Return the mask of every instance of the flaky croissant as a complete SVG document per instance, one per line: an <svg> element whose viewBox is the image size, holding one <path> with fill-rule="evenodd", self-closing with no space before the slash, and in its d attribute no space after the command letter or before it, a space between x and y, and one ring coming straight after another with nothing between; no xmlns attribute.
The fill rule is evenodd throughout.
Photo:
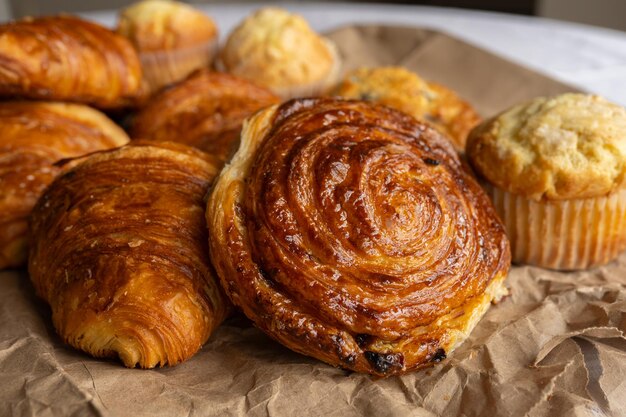
<svg viewBox="0 0 626 417"><path fill-rule="evenodd" d="M260 109L279 102L279 98L269 91L246 80L228 74L201 70L192 74L189 78L169 89L163 91L151 100L147 106L135 117L131 136L151 140L173 140L196 147L225 161L230 158L237 146L242 124L245 119Z"/></svg>
<svg viewBox="0 0 626 417"><path fill-rule="evenodd" d="M25 264L27 256L27 221L32 209L43 190L62 169L52 165L60 159L79 156L87 153L125 145L129 140L125 132L100 112L83 105L42 102L0 102L0 269L8 267L17 267Z"/></svg>
<svg viewBox="0 0 626 417"><path fill-rule="evenodd" d="M260 111L244 127L239 150L217 179L207 207L211 257L227 294L257 326L287 347L339 367L384 376L405 372L440 360L465 339L489 306L506 292L503 282L510 264L509 242L488 198L461 163L450 142L433 129L395 110L362 102L327 99L294 100Z"/></svg>
<svg viewBox="0 0 626 417"><path fill-rule="evenodd" d="M122 148L89 156L84 162L55 180L40 199L32 214L32 246L29 261L29 272L38 295L50 304L54 326L65 342L96 357L119 357L126 366L146 368L177 364L195 353L224 318L230 305L215 279L208 255L207 235L204 217L204 197L217 171L217 160L181 144L137 142Z"/></svg>
<svg viewBox="0 0 626 417"><path fill-rule="evenodd" d="M68 101L86 103L103 108L123 107L134 103L143 94L141 65L137 53L127 39L99 25L71 16L58 16L54 17L29 18L0 25L0 96L36 99Z"/></svg>

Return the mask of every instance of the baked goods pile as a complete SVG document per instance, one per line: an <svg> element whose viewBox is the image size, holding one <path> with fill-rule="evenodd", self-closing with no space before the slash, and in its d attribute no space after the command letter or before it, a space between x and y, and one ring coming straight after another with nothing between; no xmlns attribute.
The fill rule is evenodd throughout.
<svg viewBox="0 0 626 417"><path fill-rule="evenodd" d="M583 269L608 263L626 248L625 194L626 110L593 95L569 94L522 103L482 122L477 112L453 91L400 67L359 68L342 75L341 52L327 39L314 32L303 18L275 8L258 10L236 27L219 50L217 26L210 17L187 5L165 0L146 0L122 11L115 31L69 16L25 19L0 26L0 131L0 268L27 266L37 295L50 305L54 327L66 343L96 357L117 357L128 367L172 366L193 356L232 310L239 309L263 332L292 350L345 369L384 377L439 363L467 338L489 307L508 293L505 280L512 262L562 270Z"/></svg>

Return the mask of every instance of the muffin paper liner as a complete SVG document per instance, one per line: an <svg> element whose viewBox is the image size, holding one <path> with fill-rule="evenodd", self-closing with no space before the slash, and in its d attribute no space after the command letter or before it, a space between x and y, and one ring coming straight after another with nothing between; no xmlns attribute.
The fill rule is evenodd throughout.
<svg viewBox="0 0 626 417"><path fill-rule="evenodd" d="M151 92L154 92L165 86L181 80L197 69L210 67L216 55L218 44L216 40L186 48L181 48L173 50L152 52L144 52L140 54L144 74L144 78Z"/></svg>
<svg viewBox="0 0 626 417"><path fill-rule="evenodd" d="M504 222L511 244L513 263L529 264L551 269L566 270L584 269L608 263L626 248L626 190L604 196L592 198L555 201L537 201L515 195L492 186L486 186L499 215Z"/></svg>

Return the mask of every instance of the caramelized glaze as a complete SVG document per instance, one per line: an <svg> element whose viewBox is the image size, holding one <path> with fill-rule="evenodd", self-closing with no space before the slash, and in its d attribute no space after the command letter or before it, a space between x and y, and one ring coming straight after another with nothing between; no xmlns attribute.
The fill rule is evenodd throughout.
<svg viewBox="0 0 626 417"><path fill-rule="evenodd" d="M242 124L245 119L260 109L279 102L279 98L267 90L248 81L228 74L201 70L196 72L186 80L162 92L152 99L149 103L135 118L132 133L133 137L159 141L172 140L190 145L216 156L225 161L231 157L238 144Z"/></svg>
<svg viewBox="0 0 626 417"><path fill-rule="evenodd" d="M65 342L96 357L118 356L126 366L148 368L158 365L174 365L193 355L225 317L230 305L215 279L208 255L204 197L217 171L217 160L181 144L137 142L120 149L93 155L52 183L39 201L32 214L32 243L29 272L38 295L51 305L54 327Z"/></svg>
<svg viewBox="0 0 626 417"><path fill-rule="evenodd" d="M241 148L220 176L209 202L207 217L211 233L211 255L226 292L261 329L290 348L340 367L384 376L404 372L439 361L464 338L497 295L510 264L509 242L490 202L473 177L465 170L451 143L437 131L396 110L362 102L331 99L293 100L258 113L243 130Z"/></svg>
<svg viewBox="0 0 626 417"><path fill-rule="evenodd" d="M34 205L46 186L61 172L61 168L53 165L60 159L79 156L90 152L124 145L129 140L124 131L100 112L82 105L41 102L0 102L0 268L22 266L27 260L27 220Z"/></svg>
<svg viewBox="0 0 626 417"><path fill-rule="evenodd" d="M134 103L142 95L141 82L141 65L136 52L127 39L99 25L71 16L56 16L54 17L29 18L0 25L0 96L88 103L100 108L113 108L126 106Z"/></svg>

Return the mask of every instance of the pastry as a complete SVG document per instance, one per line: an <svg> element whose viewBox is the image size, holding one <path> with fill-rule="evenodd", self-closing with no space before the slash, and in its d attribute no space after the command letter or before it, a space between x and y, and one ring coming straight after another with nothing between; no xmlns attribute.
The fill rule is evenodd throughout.
<svg viewBox="0 0 626 417"><path fill-rule="evenodd" d="M260 85L268 88L283 98L287 98L318 95L335 83L341 66L337 49L331 41L316 34L302 17L277 8L264 8L247 17L229 36L223 49L220 54L220 63L224 70L238 76L249 79Z"/></svg>
<svg viewBox="0 0 626 417"><path fill-rule="evenodd" d="M467 142L467 155L471 164L482 178L507 229L515 262L563 270L583 269L603 264L616 257L626 246L626 110L597 96L571 93L549 98L539 98L516 106L484 122L472 131Z"/></svg>
<svg viewBox="0 0 626 417"><path fill-rule="evenodd" d="M43 190L62 169L52 164L61 159L75 157L91 152L123 145L129 141L125 132L100 112L83 105L42 102L2 102L0 106L0 269L11 267L18 267L25 264L27 256L27 222L32 209Z"/></svg>
<svg viewBox="0 0 626 417"><path fill-rule="evenodd" d="M144 0L125 9L120 13L117 32L131 40L139 52L147 84L150 91L154 92L162 87L181 80L197 69L210 67L217 51L218 30L212 19L193 7L180 2L165 0Z"/></svg>
<svg viewBox="0 0 626 417"><path fill-rule="evenodd" d="M510 263L509 245L503 227L485 193L465 169L449 141L437 131L396 110L363 102L332 99L300 99L263 109L244 125L240 148L217 179L207 207L211 256L226 293L258 327L287 347L339 367L384 376L406 372L441 360L465 339L492 302L506 293L504 282Z"/></svg>
<svg viewBox="0 0 626 417"><path fill-rule="evenodd" d="M119 357L127 367L151 368L160 365L174 365L192 356L224 318L230 306L215 279L208 257L206 225L204 219L204 196L217 172L216 159L181 144L137 142L119 149L94 155L53 182L36 205L32 217L32 245L29 261L29 272L38 295L51 305L54 327L65 342L96 357Z"/></svg>
<svg viewBox="0 0 626 417"><path fill-rule="evenodd" d="M29 18L5 24L0 26L0 96L47 100L55 100L87 103L99 107L109 109L133 105L144 94L141 85L141 67L137 54L131 44L126 39L99 25L71 16L57 16L55 17Z"/></svg>
<svg viewBox="0 0 626 417"><path fill-rule="evenodd" d="M223 161L227 161L238 145L239 136L244 119L260 109L278 102L279 98L264 88L257 86L251 82L228 74L199 70L186 80L169 89L163 91L154 97L150 101L134 119L132 136L152 140L175 140L198 148L219 158Z"/></svg>
<svg viewBox="0 0 626 417"><path fill-rule="evenodd" d="M466 138L470 130L480 122L480 118L474 109L452 91L441 85L423 80L416 74L401 67L381 67L379 68L360 68L348 73L335 89L333 95L354 99L373 101L398 109L420 120L430 123L451 139L458 151L464 151Z"/></svg>

